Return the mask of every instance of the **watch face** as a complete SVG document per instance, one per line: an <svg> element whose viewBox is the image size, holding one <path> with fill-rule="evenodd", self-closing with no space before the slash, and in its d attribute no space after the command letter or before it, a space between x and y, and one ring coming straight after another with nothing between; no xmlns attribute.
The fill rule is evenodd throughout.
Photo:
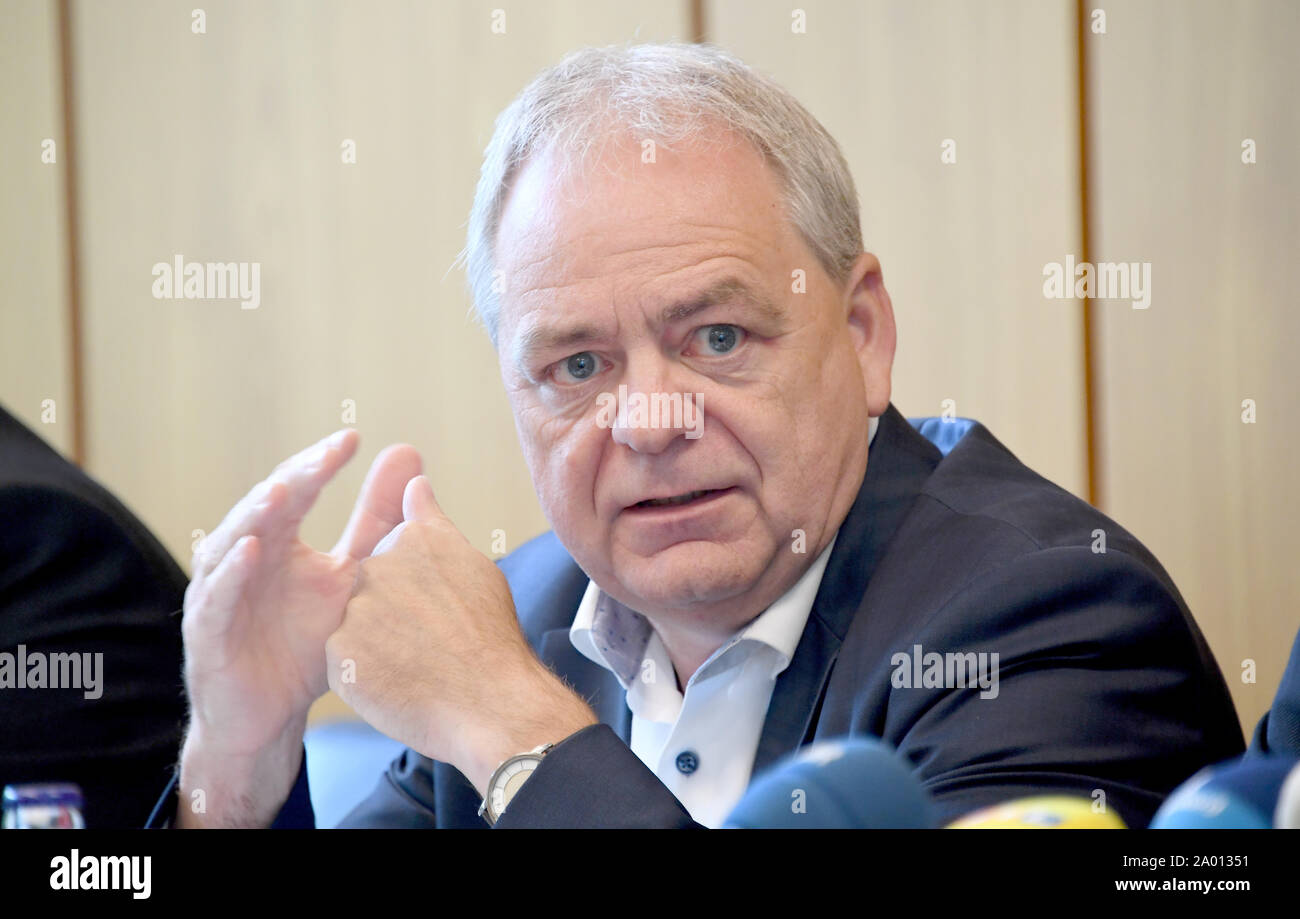
<svg viewBox="0 0 1300 919"><path fill-rule="evenodd" d="M507 760L495 776L490 795L490 808L494 818L501 814L527 778L540 762L541 757L533 754L524 754Z"/></svg>

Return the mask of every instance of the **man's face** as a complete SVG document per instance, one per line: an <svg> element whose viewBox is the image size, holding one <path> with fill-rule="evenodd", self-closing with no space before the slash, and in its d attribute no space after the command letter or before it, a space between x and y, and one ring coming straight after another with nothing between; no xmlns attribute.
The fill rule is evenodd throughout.
<svg viewBox="0 0 1300 919"><path fill-rule="evenodd" d="M563 544L599 587L658 624L666 618L728 636L782 594L829 543L855 497L866 464L868 417L882 414L888 403L894 332L892 316L874 258L864 254L847 285L835 285L789 221L776 179L756 151L737 140L720 149L683 146L676 155L660 148L653 163L642 163L642 145L629 139L612 145L577 178L560 181L550 154L535 156L519 173L501 220L496 249L503 282L497 351L524 450L543 509ZM703 430L665 412L638 419L633 400L658 393L702 411ZM626 394L626 419L611 409Z"/></svg>

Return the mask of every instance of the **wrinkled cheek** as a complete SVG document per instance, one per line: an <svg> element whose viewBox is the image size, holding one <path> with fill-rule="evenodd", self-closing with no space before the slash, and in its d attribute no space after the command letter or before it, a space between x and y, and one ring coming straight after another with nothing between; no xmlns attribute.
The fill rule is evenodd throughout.
<svg viewBox="0 0 1300 919"><path fill-rule="evenodd" d="M585 543L594 537L599 522L594 515L594 497L599 474L599 462L602 454L599 436L602 432L588 430L583 421L563 425L553 424L545 426L541 437L532 445L530 463L534 471L534 482L547 517L565 538Z"/></svg>
<svg viewBox="0 0 1300 919"><path fill-rule="evenodd" d="M825 497L826 484L823 473L827 457L825 440L818 437L816 426L808 423L811 419L790 419L782 437L772 440L770 448L757 457L762 475L760 506L763 517L762 524L778 540L789 538L792 529L806 529L810 515L815 517Z"/></svg>
<svg viewBox="0 0 1300 919"><path fill-rule="evenodd" d="M556 419L536 407L516 415L516 424L526 460L540 494L544 485L550 486L553 473L555 455L566 435L566 428Z"/></svg>

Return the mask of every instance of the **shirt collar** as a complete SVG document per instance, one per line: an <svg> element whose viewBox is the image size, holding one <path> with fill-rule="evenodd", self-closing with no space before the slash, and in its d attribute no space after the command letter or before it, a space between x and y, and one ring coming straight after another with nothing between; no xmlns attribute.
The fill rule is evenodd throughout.
<svg viewBox="0 0 1300 919"><path fill-rule="evenodd" d="M618 602L598 588L594 581L589 581L570 630L570 641L577 650L592 661L614 673L626 690L643 661L646 645L654 628L645 617Z"/></svg>
<svg viewBox="0 0 1300 919"><path fill-rule="evenodd" d="M590 660L614 673L626 691L639 671L654 629L645 617L625 606L601 590L590 580L570 630L570 641L577 650ZM700 668L701 673L733 646L746 640L775 649L777 661L771 676L776 676L789 665L803 632L834 544L835 537L793 586L762 613L720 646Z"/></svg>

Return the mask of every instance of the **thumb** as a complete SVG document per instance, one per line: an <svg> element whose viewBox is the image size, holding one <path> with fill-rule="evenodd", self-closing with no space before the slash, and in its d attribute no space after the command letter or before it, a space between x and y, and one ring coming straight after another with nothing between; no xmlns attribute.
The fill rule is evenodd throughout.
<svg viewBox="0 0 1300 919"><path fill-rule="evenodd" d="M414 447L404 444L395 444L384 449L375 459L363 485L346 528L334 550L334 556L361 560L370 555L382 539L403 521L402 498L405 484L421 473L422 466L419 453Z"/></svg>
<svg viewBox="0 0 1300 919"><path fill-rule="evenodd" d="M427 476L419 475L409 480L404 491L402 507L404 521L410 522L415 521L426 522L438 519L444 516L435 498L431 484Z"/></svg>

